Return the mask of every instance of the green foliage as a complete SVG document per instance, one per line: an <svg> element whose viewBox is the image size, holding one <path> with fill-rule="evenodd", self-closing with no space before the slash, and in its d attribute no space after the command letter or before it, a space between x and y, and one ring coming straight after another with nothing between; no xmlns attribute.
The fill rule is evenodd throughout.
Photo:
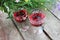
<svg viewBox="0 0 60 40"><path fill-rule="evenodd" d="M20 10L22 8L26 9L30 14L31 12L31 10L37 8L43 8L46 3L53 3L52 0L48 1L49 0L21 0L18 2L14 2L17 0L0 0L0 10L4 11L2 10L4 10L5 13L6 11L9 17L7 18L12 18L13 12L16 11ZM42 3L42 4L41 5L41 3Z"/></svg>

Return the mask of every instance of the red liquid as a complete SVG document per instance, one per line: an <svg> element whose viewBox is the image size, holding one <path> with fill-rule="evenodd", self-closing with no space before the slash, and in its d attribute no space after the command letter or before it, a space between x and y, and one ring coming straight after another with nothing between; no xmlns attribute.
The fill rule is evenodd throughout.
<svg viewBox="0 0 60 40"><path fill-rule="evenodd" d="M45 14L41 13L34 13L29 16L30 23L34 26L39 27L37 26L42 26L42 25L44 22Z"/></svg>
<svg viewBox="0 0 60 40"><path fill-rule="evenodd" d="M22 21L26 20L27 16L27 11L25 10L20 10L16 12L15 11L13 16L14 18L17 22L24 22Z"/></svg>

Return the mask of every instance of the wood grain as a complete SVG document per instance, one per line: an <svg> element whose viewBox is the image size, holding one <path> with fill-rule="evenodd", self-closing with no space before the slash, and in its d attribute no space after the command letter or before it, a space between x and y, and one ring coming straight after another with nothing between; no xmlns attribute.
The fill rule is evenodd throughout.
<svg viewBox="0 0 60 40"><path fill-rule="evenodd" d="M57 8L52 8L54 9L50 10L52 13L53 14L60 20L60 10L56 7Z"/></svg>
<svg viewBox="0 0 60 40"><path fill-rule="evenodd" d="M50 6L51 5L47 5L46 8L49 8L47 9L53 13L50 14L53 14L59 21L60 19L60 1L58 0L53 0L56 2L54 4Z"/></svg>
<svg viewBox="0 0 60 40"><path fill-rule="evenodd" d="M4 13L1 11L0 12L0 40L23 40L16 29L14 25L10 19L6 19L8 15Z"/></svg>
<svg viewBox="0 0 60 40"><path fill-rule="evenodd" d="M21 23L19 23L14 20L17 26L20 30L20 32L21 32L25 40L49 40L48 36L47 38L46 35L42 32L41 34L37 34L39 35L33 33L32 26L29 22L28 18L27 20ZM29 29L27 31L23 31L21 30L23 27L27 27L28 25Z"/></svg>
<svg viewBox="0 0 60 40"><path fill-rule="evenodd" d="M45 22L44 29L51 37L53 40L60 40L60 21L54 16L49 12L48 11L44 11L45 15L46 13L46 18Z"/></svg>

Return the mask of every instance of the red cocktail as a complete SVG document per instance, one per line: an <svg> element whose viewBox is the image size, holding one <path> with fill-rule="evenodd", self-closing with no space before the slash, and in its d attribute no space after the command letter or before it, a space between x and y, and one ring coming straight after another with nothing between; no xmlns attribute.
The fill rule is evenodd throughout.
<svg viewBox="0 0 60 40"><path fill-rule="evenodd" d="M21 22L25 20L26 20L27 16L27 12L24 8L23 10L20 10L16 12L15 11L13 15L14 19L18 22Z"/></svg>
<svg viewBox="0 0 60 40"><path fill-rule="evenodd" d="M37 27L42 25L44 22L45 16L46 15L41 12L34 12L29 16L29 20L32 25L37 26Z"/></svg>
<svg viewBox="0 0 60 40"><path fill-rule="evenodd" d="M42 24L44 23L45 19L45 14L43 12L36 10L38 11L32 11L34 12L30 15L29 16L29 20L32 25L33 25L32 28L32 32L31 33L39 34L43 33L43 29Z"/></svg>

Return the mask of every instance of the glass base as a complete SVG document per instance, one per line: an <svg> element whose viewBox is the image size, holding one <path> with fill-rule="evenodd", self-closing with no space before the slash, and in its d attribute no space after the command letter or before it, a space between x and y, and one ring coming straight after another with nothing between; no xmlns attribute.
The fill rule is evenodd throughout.
<svg viewBox="0 0 60 40"><path fill-rule="evenodd" d="M41 26L39 27L32 27L33 33L35 34L39 34L43 33L43 27Z"/></svg>

